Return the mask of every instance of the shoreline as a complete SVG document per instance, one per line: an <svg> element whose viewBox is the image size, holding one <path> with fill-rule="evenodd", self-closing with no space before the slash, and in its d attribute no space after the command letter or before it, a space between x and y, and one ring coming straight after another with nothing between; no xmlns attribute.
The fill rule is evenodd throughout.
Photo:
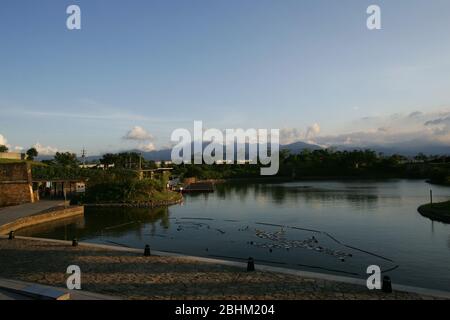
<svg viewBox="0 0 450 320"><path fill-rule="evenodd" d="M427 289L404 286L393 284L394 292L388 295L379 291L369 291L365 286L365 280L260 265L256 260L256 272L246 272L246 263L189 256L156 251L152 251L152 257L143 257L143 249L137 249L90 243L81 243L76 247L72 247L70 241L20 237L10 241L0 235L0 247L4 253L0 265L3 277L49 285L65 287L65 270L68 264L79 264L82 270L83 290L129 299L154 299L158 300L175 299L191 300L202 299L297 299L327 299L331 300L344 299L450 299L450 293ZM22 259L29 261L26 265L21 263Z"/></svg>
<svg viewBox="0 0 450 320"><path fill-rule="evenodd" d="M273 183L292 182L315 181L333 181L337 182L342 181L381 181L398 180L419 181L423 181L429 183L425 178L418 178L396 177L373 177L375 176L367 177L337 176L335 177L331 176L327 176L321 177L322 176L300 177L293 178L285 177L275 177L277 176L269 178L265 177L239 178L235 178L223 179L224 183L242 182L259 183Z"/></svg>
<svg viewBox="0 0 450 320"><path fill-rule="evenodd" d="M442 223L449 224L450 222L450 201L446 201L448 202L444 202L429 204L425 204L418 207L418 212L423 216L432 220L433 221L437 221Z"/></svg>
<svg viewBox="0 0 450 320"><path fill-rule="evenodd" d="M94 207L107 207L115 208L113 207L134 208L153 208L169 206L182 203L184 199L181 195L173 200L167 200L151 201L143 203L105 203L76 205L57 205L41 211L32 212L24 216L12 218L4 223L0 225L0 235L5 235L13 231L17 231L29 227L55 221L84 215L85 208ZM8 207L0 208L0 214L2 214L1 209L13 209L20 206L12 206Z"/></svg>
<svg viewBox="0 0 450 320"><path fill-rule="evenodd" d="M143 203L89 203L83 205L87 208L92 207L113 207L134 208L154 208L174 205L182 203L184 200L183 196L178 199L174 200L152 201L147 202Z"/></svg>
<svg viewBox="0 0 450 320"><path fill-rule="evenodd" d="M15 232L22 229L36 225L44 224L46 223L69 218L77 216L84 216L84 206L56 206L48 209L31 214L26 216L20 217L6 223L0 225L0 235L5 235L12 231Z"/></svg>

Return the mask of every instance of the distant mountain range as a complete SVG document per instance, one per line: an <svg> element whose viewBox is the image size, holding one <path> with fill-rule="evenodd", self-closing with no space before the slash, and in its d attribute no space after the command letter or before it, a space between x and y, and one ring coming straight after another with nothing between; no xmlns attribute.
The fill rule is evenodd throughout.
<svg viewBox="0 0 450 320"><path fill-rule="evenodd" d="M157 161L171 161L171 155L172 149L164 149L151 151L147 151L147 152L135 149L124 151L122 152L134 152L141 153L144 159L148 160ZM311 150L318 150L323 148L317 145L300 142L296 142L294 143L280 146L280 150L288 150L292 153L298 153L306 149ZM94 156L89 156L85 158L87 162L95 161L101 158L101 155L96 155ZM44 156L39 158L39 160L46 159L51 159L51 156ZM203 143L203 148L204 148L210 143ZM248 143L247 146L248 149Z"/></svg>
<svg viewBox="0 0 450 320"><path fill-rule="evenodd" d="M164 149L162 150L146 152L143 152L135 150L133 151L141 152L145 160L162 161L170 161L171 157L171 149ZM288 150L292 153L297 153L303 151L304 149L313 150L323 149L319 146L302 142L297 142L288 145L284 145L280 146L280 150ZM204 143L203 148L209 144L210 143ZM246 147L248 150L248 143Z"/></svg>
<svg viewBox="0 0 450 320"><path fill-rule="evenodd" d="M414 156L420 153L427 155L450 155L450 146L446 144L437 142L433 142L418 140L413 140L400 143L395 143L380 145L369 145L365 147L334 146L338 150L369 149L387 155L398 154L406 156Z"/></svg>
<svg viewBox="0 0 450 320"><path fill-rule="evenodd" d="M427 155L450 155L450 146L439 142L430 142L419 140L413 140L407 142L379 145L358 146L340 145L332 146L333 149L342 151L361 150L368 149L373 150L378 153L382 153L386 155L399 154L406 156L414 156L421 152ZM141 153L145 160L162 161L170 161L171 157L171 149L164 149L146 152L134 149L123 152L136 152ZM294 143L280 146L280 150L288 150L292 153L298 153L306 149L309 150L319 150L324 148L320 146L299 141ZM86 157L87 162L95 161L101 158L101 155L95 155ZM54 156L39 156L37 160L45 160L52 159ZM204 147L209 143L204 143L203 146Z"/></svg>

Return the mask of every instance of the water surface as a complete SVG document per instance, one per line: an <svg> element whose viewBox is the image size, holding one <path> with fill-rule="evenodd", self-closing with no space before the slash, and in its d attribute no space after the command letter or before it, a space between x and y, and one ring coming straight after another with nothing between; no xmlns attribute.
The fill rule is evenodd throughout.
<svg viewBox="0 0 450 320"><path fill-rule="evenodd" d="M41 237L64 239L78 238L84 241L122 245L141 248L147 243L155 250L178 252L193 255L243 260L251 256L261 263L291 268L365 278L366 267L373 264L379 265L397 283L450 291L450 225L432 221L416 212L418 206L429 201L429 190L433 189L435 201L450 200L450 188L430 185L422 181L395 180L370 182L366 181L339 182L335 181L306 181L274 184L242 183L219 185L213 194L187 195L183 204L160 209L86 209L85 217L27 229L20 233Z"/></svg>

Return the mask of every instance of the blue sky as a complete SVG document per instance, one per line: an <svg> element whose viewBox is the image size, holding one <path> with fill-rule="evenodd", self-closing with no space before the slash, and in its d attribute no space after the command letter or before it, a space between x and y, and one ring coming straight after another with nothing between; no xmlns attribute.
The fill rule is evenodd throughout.
<svg viewBox="0 0 450 320"><path fill-rule="evenodd" d="M12 148L19 146L26 148L39 142L42 153L58 150L79 151L84 145L90 154L134 148L159 148L169 144L170 133L177 127L192 129L194 120L202 120L207 128L282 128L286 143L301 139L323 144L340 143L398 142L409 137L424 137L450 143L447 130L450 126L450 2L446 0L370 0L315 1L287 0L160 0L91 0L87 1L45 0L1 0L0 8L0 139ZM377 3L382 9L382 31L369 31L366 27L366 7ZM66 28L66 7L72 4L80 5L82 13L82 30L70 31ZM358 140L363 135L367 141Z"/></svg>

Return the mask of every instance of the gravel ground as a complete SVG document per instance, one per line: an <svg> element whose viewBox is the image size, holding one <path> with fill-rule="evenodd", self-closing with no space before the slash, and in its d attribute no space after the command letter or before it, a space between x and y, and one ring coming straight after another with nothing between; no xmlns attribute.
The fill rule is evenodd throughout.
<svg viewBox="0 0 450 320"><path fill-rule="evenodd" d="M369 291L365 287L329 281L304 278L290 275L268 272L247 272L238 268L194 261L177 257L145 257L132 253L80 246L72 247L68 245L41 241L0 239L0 277L62 287L65 287L67 274L65 272L68 266L74 264L80 266L82 273L82 289L93 292L116 296L128 299L245 299L397 299L430 299L416 294L397 292L391 294Z"/></svg>

